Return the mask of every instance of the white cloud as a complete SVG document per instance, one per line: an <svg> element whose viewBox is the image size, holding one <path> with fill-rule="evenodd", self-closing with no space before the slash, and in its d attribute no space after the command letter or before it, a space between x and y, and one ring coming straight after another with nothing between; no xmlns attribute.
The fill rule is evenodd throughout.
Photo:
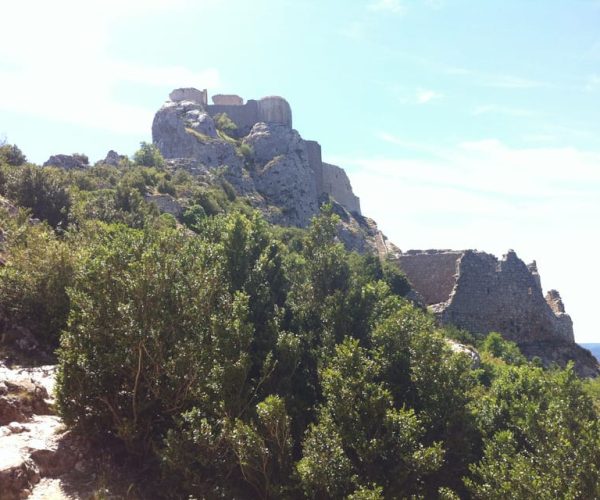
<svg viewBox="0 0 600 500"><path fill-rule="evenodd" d="M443 97L441 93L431 90L425 89L418 89L416 93L416 100L418 104L424 104Z"/></svg>
<svg viewBox="0 0 600 500"><path fill-rule="evenodd" d="M183 85L215 88L219 83L218 71L208 68L190 70L179 66L143 65L116 59L110 55L109 46L111 30L115 22L134 17L159 14L164 9L178 9L193 5L189 0L94 0L83 2L72 0L56 0L52 2L21 0L3 5L3 17L12 21L4 23L0 36L0 81L2 85L0 96L0 109L18 112L122 133L135 134L146 133L153 114L144 108L121 102L116 98L116 88L124 82L134 82L141 85L173 87ZM210 3L206 0L194 3L195 7ZM36 36L23 36L24 31Z"/></svg>
<svg viewBox="0 0 600 500"><path fill-rule="evenodd" d="M360 196L363 212L377 221L381 229L403 250L414 248L475 248L500 255L513 247L525 261L538 260L544 288L558 288L574 321L577 340L582 341L597 338L594 296L589 285L600 281L600 268L594 265L596 249L600 246L600 233L595 229L600 216L600 153L569 148L514 148L494 139L462 142L447 148L435 148L397 138L392 134L380 133L381 138L402 148L395 157L339 158L330 159L347 168L356 194ZM417 151L418 156L403 154L404 150Z"/></svg>
<svg viewBox="0 0 600 500"><path fill-rule="evenodd" d="M373 2L368 5L368 9L373 11L380 12L387 12L395 14L403 14L406 12L406 8L404 4L399 0L378 0Z"/></svg>

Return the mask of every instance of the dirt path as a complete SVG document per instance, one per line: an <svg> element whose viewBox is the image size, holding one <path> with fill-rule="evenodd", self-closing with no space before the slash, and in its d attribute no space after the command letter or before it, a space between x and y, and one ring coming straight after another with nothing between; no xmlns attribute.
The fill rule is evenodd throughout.
<svg viewBox="0 0 600 500"><path fill-rule="evenodd" d="M0 361L0 500L8 500L29 498L62 500L80 497L67 494L60 476L69 472L77 465L78 453L67 445L68 435L60 418L54 414L53 406L54 402L53 394L56 370L56 366L44 366L32 368L16 367L8 367Z"/></svg>

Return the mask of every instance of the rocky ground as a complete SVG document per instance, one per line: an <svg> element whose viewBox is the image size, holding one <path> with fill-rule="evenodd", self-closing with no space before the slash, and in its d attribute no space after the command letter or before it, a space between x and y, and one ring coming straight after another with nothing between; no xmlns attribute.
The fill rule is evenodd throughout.
<svg viewBox="0 0 600 500"><path fill-rule="evenodd" d="M84 438L66 430L59 416L55 415L53 395L56 367L51 365L34 367L9 366L0 360L0 500L31 499L35 500L134 498L140 498L114 471L107 454L101 452Z"/></svg>

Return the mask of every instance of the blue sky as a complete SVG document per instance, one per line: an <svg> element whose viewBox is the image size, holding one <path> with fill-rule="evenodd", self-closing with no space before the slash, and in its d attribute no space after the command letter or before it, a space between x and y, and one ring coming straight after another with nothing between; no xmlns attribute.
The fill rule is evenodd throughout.
<svg viewBox="0 0 600 500"><path fill-rule="evenodd" d="M131 155L142 140L150 140L151 118L173 87L192 86L254 98L272 94L285 96L292 105L295 126L304 137L320 141L325 159L346 168L365 212L401 248L475 248L501 255L513 247L526 262L536 258L545 289L558 288L574 321L577 341L600 342L595 292L600 278L597 262L600 208L600 0L541 1L361 0L304 1L244 0L61 0L47 1L19 0L3 6L3 28L0 34L0 135L19 145L32 161L43 162L50 154L84 152L95 162L112 149Z"/></svg>

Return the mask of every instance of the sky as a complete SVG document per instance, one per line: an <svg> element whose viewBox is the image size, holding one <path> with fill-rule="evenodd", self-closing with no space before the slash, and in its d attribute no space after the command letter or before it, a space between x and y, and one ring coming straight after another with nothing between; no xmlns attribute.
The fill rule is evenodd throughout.
<svg viewBox="0 0 600 500"><path fill-rule="evenodd" d="M430 248L475 249L501 255L513 248L526 263L536 259L545 290L558 288L573 319L577 342L600 342L596 310L600 271L598 264L600 196L600 0L488 0L484 2L442 0L106 0L18 0L3 4L0 37L0 137L18 145L32 162L42 163L52 154L82 152L95 162L112 149L131 156L141 141L151 141L151 119L173 88L190 86L216 93L236 93L248 99L281 94L291 103L295 127L303 137L321 142L324 160L346 168L365 215L377 220L380 228L400 249Z"/></svg>

